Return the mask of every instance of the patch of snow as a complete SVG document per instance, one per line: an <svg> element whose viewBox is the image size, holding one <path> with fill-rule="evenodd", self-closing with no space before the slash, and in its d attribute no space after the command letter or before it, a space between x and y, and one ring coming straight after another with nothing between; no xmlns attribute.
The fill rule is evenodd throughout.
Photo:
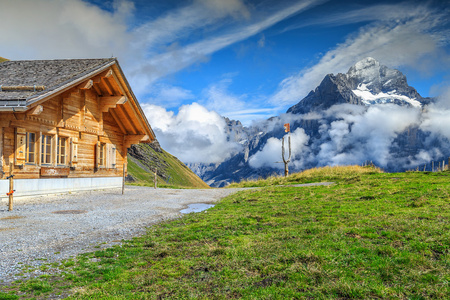
<svg viewBox="0 0 450 300"><path fill-rule="evenodd" d="M368 90L361 90L358 85L358 89L352 90L354 94L360 97L365 105L381 104L392 103L396 100L402 101L407 103L414 107L421 108L422 104L418 101L416 99L412 99L406 96L394 94L395 90L387 93L382 92L377 94L373 94Z"/></svg>
<svg viewBox="0 0 450 300"><path fill-rule="evenodd" d="M358 85L357 90L364 91L369 91L369 89L367 87L368 84L366 84L362 83Z"/></svg>

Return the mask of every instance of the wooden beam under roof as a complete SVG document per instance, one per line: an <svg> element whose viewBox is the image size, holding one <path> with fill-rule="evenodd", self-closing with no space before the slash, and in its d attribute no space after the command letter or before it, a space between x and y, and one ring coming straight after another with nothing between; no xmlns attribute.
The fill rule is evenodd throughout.
<svg viewBox="0 0 450 300"><path fill-rule="evenodd" d="M115 121L118 125L120 129L123 132L121 133L127 134L127 132L123 124L123 123L119 117L114 110L111 110L109 111L111 115Z"/></svg>
<svg viewBox="0 0 450 300"><path fill-rule="evenodd" d="M102 112L106 112L111 108L116 108L117 105L126 103L128 100L126 96L111 96L107 97L98 97L100 104L101 110Z"/></svg>
<svg viewBox="0 0 450 300"><path fill-rule="evenodd" d="M79 85L80 89L82 89L86 90L92 88L93 84L93 80L88 80Z"/></svg>
<svg viewBox="0 0 450 300"><path fill-rule="evenodd" d="M132 144L138 144L143 141L145 140L146 142L149 138L149 136L144 134L142 135L125 135L124 138L124 144L126 148L130 148Z"/></svg>
<svg viewBox="0 0 450 300"><path fill-rule="evenodd" d="M133 124L129 115L126 111L122 105L115 107L115 109L116 111L121 120L128 125L127 128L131 133L136 134L138 133L138 131ZM128 133L128 130L127 131Z"/></svg>
<svg viewBox="0 0 450 300"><path fill-rule="evenodd" d="M135 115L137 120L143 131L145 131L146 125L144 125L144 124L139 116L141 116L140 115L134 107L132 102L135 102L133 101L128 101L127 103L131 108L134 115ZM124 94L122 95L128 95L124 89L122 87L119 80L114 72L112 72L112 75L115 81L117 82L121 92ZM129 96L131 96L130 94Z"/></svg>
<svg viewBox="0 0 450 300"><path fill-rule="evenodd" d="M29 115L38 115L42 113L43 111L43 107L42 105L38 105L28 111L27 112L26 114Z"/></svg>
<svg viewBox="0 0 450 300"><path fill-rule="evenodd" d="M112 96L114 95L114 91L107 78L103 77L101 78L101 82L102 82L104 87L109 95Z"/></svg>
<svg viewBox="0 0 450 300"><path fill-rule="evenodd" d="M94 82L93 87L98 96L102 96L102 92L98 85L98 83Z"/></svg>

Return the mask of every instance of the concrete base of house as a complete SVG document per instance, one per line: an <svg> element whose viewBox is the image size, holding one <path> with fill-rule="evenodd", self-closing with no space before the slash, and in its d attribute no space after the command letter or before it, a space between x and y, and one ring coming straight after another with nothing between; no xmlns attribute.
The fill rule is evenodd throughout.
<svg viewBox="0 0 450 300"><path fill-rule="evenodd" d="M122 187L122 177L93 177L91 178L64 178L42 179L14 179L14 198L19 197L19 198L45 195L66 193L82 191L118 188ZM4 179L0 181L0 199L4 200L10 197L5 194L9 192L9 180Z"/></svg>

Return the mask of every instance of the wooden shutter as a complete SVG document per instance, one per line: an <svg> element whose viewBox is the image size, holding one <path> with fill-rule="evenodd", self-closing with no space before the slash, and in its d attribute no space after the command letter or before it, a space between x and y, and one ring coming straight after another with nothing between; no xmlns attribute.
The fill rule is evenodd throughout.
<svg viewBox="0 0 450 300"><path fill-rule="evenodd" d="M57 158L58 140L58 135L55 135L51 137L51 162L50 162L55 168L57 165Z"/></svg>
<svg viewBox="0 0 450 300"><path fill-rule="evenodd" d="M26 132L24 128L16 128L15 133L16 137L15 152L15 164L18 165L22 165L25 163L26 153Z"/></svg>
<svg viewBox="0 0 450 300"><path fill-rule="evenodd" d="M116 145L112 144L111 151L111 158L112 166L111 166L112 168L116 168Z"/></svg>
<svg viewBox="0 0 450 300"><path fill-rule="evenodd" d="M113 144L107 144L106 147L106 167L109 168L115 168L116 166L116 146Z"/></svg>
<svg viewBox="0 0 450 300"><path fill-rule="evenodd" d="M100 151L101 143L99 142L96 143L95 152L95 168L99 169L100 159Z"/></svg>
<svg viewBox="0 0 450 300"><path fill-rule="evenodd" d="M78 161L77 157L78 155L78 138L70 138L70 165L71 167L75 167Z"/></svg>

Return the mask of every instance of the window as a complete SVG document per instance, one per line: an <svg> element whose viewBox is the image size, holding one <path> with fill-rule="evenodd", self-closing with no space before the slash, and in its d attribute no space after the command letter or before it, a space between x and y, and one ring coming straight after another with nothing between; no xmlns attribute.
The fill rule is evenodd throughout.
<svg viewBox="0 0 450 300"><path fill-rule="evenodd" d="M26 163L36 163L36 134L31 132L27 132L26 135L26 154L25 159Z"/></svg>
<svg viewBox="0 0 450 300"><path fill-rule="evenodd" d="M116 168L116 147L114 144L98 142L96 146L96 160L95 167L98 168Z"/></svg>
<svg viewBox="0 0 450 300"><path fill-rule="evenodd" d="M58 137L57 150L57 164L61 165L65 165L67 162L67 138L65 137Z"/></svg>
<svg viewBox="0 0 450 300"><path fill-rule="evenodd" d="M41 150L41 163L44 164L51 164L51 144L52 136L48 135L42 135Z"/></svg>

